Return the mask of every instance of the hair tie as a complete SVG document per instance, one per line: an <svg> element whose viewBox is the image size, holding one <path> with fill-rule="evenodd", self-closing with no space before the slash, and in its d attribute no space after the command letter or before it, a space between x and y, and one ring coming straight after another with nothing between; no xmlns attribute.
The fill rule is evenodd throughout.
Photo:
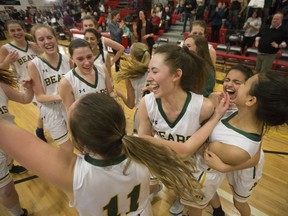
<svg viewBox="0 0 288 216"><path fill-rule="evenodd" d="M122 138L127 134L123 134L122 136L121 134L120 140L124 139Z"/></svg>
<svg viewBox="0 0 288 216"><path fill-rule="evenodd" d="M190 54L191 54L191 53L188 47L187 46L183 46L182 49L183 49L185 53Z"/></svg>

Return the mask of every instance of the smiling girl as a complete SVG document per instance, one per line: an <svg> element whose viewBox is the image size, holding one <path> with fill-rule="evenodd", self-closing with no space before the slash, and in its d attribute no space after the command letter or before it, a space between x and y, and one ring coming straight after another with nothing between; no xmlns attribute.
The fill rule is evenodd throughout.
<svg viewBox="0 0 288 216"><path fill-rule="evenodd" d="M73 147L68 135L68 133L65 121L65 112L61 98L58 92L58 84L63 75L70 70L70 63L68 57L59 53L58 50L58 44L55 32L50 26L41 24L33 26L31 31L34 38L39 47L43 50L43 54L38 57L35 57L28 65L28 71L33 83L33 88L40 110L40 114L44 124L44 128L48 130L53 139L58 143L60 147L72 151Z"/></svg>
<svg viewBox="0 0 288 216"><path fill-rule="evenodd" d="M18 74L18 79L19 79L18 83L21 84L23 79L28 77L27 65L31 60L35 58L36 55L40 53L39 47L34 43L26 40L25 36L26 34L25 29L23 23L17 20L9 20L6 25L8 33L11 39L11 41L1 47L0 52L0 68L5 69L9 69L10 66L12 66L13 71Z"/></svg>
<svg viewBox="0 0 288 216"><path fill-rule="evenodd" d="M102 37L100 33L95 29L93 28L89 28L84 31L84 39L89 42L90 45L94 56L95 56L94 61L95 64L105 65L110 77L112 77L111 70L111 62L109 53L105 50L104 49L102 41Z"/></svg>
<svg viewBox="0 0 288 216"><path fill-rule="evenodd" d="M149 63L147 81L152 88L152 93L147 95L140 101L139 110L139 116L140 122L138 132L139 136L147 135L178 142L180 146L184 142L194 133L200 128L202 122L207 119L212 115L214 108L213 104L206 98L202 95L206 76L203 60L195 54L191 53L187 47L182 48L176 45L167 44L157 48L154 55ZM179 214L183 210L178 198L169 212ZM177 206L180 206L179 210Z"/></svg>
<svg viewBox="0 0 288 216"><path fill-rule="evenodd" d="M94 64L94 56L90 44L86 40L80 39L75 39L70 43L69 47L69 51L71 59L76 66L76 67L65 74L59 85L59 92L67 112L69 108L73 102L77 100L84 95L90 93L98 93L113 94L113 89L111 84L110 77L104 65Z"/></svg>

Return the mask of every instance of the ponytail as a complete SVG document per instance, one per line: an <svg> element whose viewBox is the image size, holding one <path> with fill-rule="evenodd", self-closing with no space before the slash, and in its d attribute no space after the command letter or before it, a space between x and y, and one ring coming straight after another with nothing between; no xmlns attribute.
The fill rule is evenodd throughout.
<svg viewBox="0 0 288 216"><path fill-rule="evenodd" d="M123 146L124 153L132 160L145 165L150 170L151 174L155 175L167 188L172 189L177 192L181 196L197 202L197 197L204 197L200 190L202 185L197 181L193 175L193 171L195 170L195 163L191 158L185 161L178 156L173 150L166 146L156 143L155 138L150 139L131 136L126 135L122 138ZM155 142L151 141L154 139Z"/></svg>
<svg viewBox="0 0 288 216"><path fill-rule="evenodd" d="M12 87L16 87L18 86L17 82L18 78L16 73L15 72L3 69L0 69L0 82L2 82Z"/></svg>
<svg viewBox="0 0 288 216"><path fill-rule="evenodd" d="M144 64L130 57L129 57L125 59L127 60L121 62L120 72L117 75L116 82L120 82L122 80L128 79L132 79L139 78L145 75L148 69L148 64Z"/></svg>

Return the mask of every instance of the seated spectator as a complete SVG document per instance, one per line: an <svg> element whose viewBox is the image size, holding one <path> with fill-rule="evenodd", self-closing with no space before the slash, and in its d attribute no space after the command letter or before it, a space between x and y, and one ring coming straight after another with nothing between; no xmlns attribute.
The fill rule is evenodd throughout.
<svg viewBox="0 0 288 216"><path fill-rule="evenodd" d="M158 35L159 28L161 21L160 16L159 18L156 14L156 11L153 11L151 15L151 20L153 27L153 33L157 35Z"/></svg>
<svg viewBox="0 0 288 216"><path fill-rule="evenodd" d="M170 10L171 9L167 6L166 5L164 12L162 13L161 22L161 28L165 29L164 30L164 32L168 32L169 29L171 25L172 17Z"/></svg>
<svg viewBox="0 0 288 216"><path fill-rule="evenodd" d="M101 12L101 14L97 23L99 28L100 27L101 27L101 31L104 32L106 31L106 21L105 12Z"/></svg>

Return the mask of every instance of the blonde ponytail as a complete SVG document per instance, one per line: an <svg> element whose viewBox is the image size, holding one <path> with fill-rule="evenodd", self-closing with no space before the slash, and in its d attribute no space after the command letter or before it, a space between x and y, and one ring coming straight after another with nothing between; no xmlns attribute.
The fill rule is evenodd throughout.
<svg viewBox="0 0 288 216"><path fill-rule="evenodd" d="M204 197L200 190L202 185L194 178L193 173L195 169L195 162L190 158L185 161L178 156L173 150L166 146L160 144L160 139L159 141L155 140L155 142L151 139L131 136L126 135L122 139L124 153L131 159L137 162L145 165L150 170L151 174L155 175L167 188L172 189L178 193L182 197L197 202L197 197Z"/></svg>

